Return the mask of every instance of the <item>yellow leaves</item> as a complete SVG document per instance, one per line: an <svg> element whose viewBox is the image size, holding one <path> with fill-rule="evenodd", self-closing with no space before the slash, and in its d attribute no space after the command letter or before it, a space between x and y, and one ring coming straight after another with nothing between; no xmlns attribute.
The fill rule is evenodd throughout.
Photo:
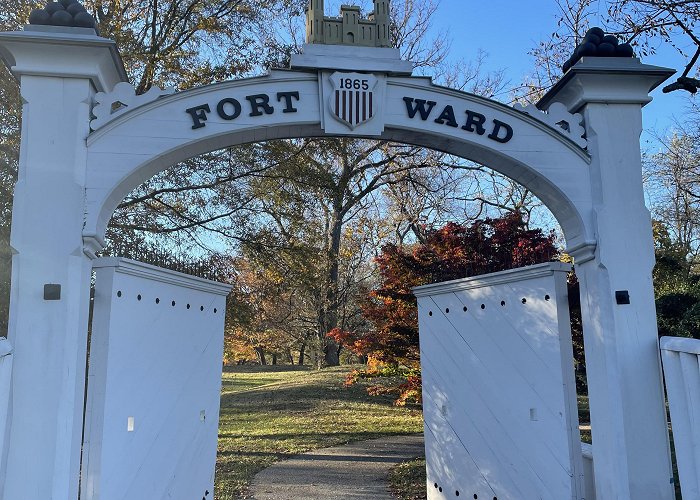
<svg viewBox="0 0 700 500"><path fill-rule="evenodd" d="M367 366L368 370L374 371L379 370L385 366L385 362L384 364L381 360L380 362L376 357L370 355L369 357L368 355Z"/></svg>
<svg viewBox="0 0 700 500"><path fill-rule="evenodd" d="M573 257L568 254L564 252L561 252L559 255L559 260L562 262L566 263L573 264Z"/></svg>

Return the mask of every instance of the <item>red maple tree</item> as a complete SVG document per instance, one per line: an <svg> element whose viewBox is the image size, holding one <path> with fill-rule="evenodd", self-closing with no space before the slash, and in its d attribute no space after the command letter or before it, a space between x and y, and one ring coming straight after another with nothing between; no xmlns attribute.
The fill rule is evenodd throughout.
<svg viewBox="0 0 700 500"><path fill-rule="evenodd" d="M376 385L369 388L370 393L396 393L399 397L396 404L404 404L410 400L420 401L420 369L417 304L412 288L421 285L455 279L545 262L557 257L553 233L547 234L540 229L528 229L519 213L499 217L480 220L468 226L452 223L428 233L424 242L408 246L385 245L376 260L380 278L377 286L369 291L362 305L363 313L372 326L369 332L352 332L336 329L327 334L356 354L372 360L367 369L352 371L346 383L353 383L359 378L371 378L389 374L395 383Z"/></svg>

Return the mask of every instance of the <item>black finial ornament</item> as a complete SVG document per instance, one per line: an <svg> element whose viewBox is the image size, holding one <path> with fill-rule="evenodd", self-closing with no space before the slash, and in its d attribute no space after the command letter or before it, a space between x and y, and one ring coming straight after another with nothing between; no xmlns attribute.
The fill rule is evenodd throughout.
<svg viewBox="0 0 700 500"><path fill-rule="evenodd" d="M588 30L582 41L576 48L573 55L566 62L562 68L565 73L583 57L624 57L629 58L634 57L633 47L627 43L620 44L617 37L606 33L600 27L595 27Z"/></svg>
<svg viewBox="0 0 700 500"><path fill-rule="evenodd" d="M86 11L85 7L76 0L60 0L56 2L50 2L42 9L34 9L29 16L29 25L35 25L87 28L96 29L96 23L94 18Z"/></svg>

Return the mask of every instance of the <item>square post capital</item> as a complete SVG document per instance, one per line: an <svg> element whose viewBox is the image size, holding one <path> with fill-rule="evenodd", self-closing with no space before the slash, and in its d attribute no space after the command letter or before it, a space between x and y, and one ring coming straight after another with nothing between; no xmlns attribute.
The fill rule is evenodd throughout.
<svg viewBox="0 0 700 500"><path fill-rule="evenodd" d="M580 112L588 103L621 104L638 104L642 107L653 99L648 94L675 73L674 69L644 64L637 58L607 57L590 57L582 59L569 70L535 105L540 109L546 110L552 104L558 102L564 104L571 113Z"/></svg>
<svg viewBox="0 0 700 500"><path fill-rule="evenodd" d="M93 29L27 25L23 31L7 32L0 32L0 56L18 81L24 75L66 78L81 78L90 80L97 92L110 92L117 83L128 80L126 72L115 42L111 40L97 36Z"/></svg>

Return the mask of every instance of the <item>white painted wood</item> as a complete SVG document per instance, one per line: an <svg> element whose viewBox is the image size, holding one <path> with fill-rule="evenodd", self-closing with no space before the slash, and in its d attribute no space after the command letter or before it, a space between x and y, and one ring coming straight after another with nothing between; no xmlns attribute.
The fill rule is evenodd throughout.
<svg viewBox="0 0 700 500"><path fill-rule="evenodd" d="M14 194L11 242L13 253L8 339L14 347L11 399L7 439L7 461L5 470L0 470L0 498L7 500L76 500L78 492L85 380L85 368L91 263L84 251L82 232L85 211L86 141L89 131L91 101L96 91L113 87L125 75L114 42L91 34L29 31L0 33L0 55L20 82L23 102L19 172ZM61 284L61 300L43 300L43 285Z"/></svg>
<svg viewBox="0 0 700 500"><path fill-rule="evenodd" d="M581 445L583 461L584 479L584 484L585 500L596 500L595 485L595 477L593 463L593 453L591 444L581 442Z"/></svg>
<svg viewBox="0 0 700 500"><path fill-rule="evenodd" d="M587 112L591 124L597 127L597 134L591 141L593 147L604 147L610 161L594 168L603 176L601 194L606 200L596 208L599 231L599 243L594 259L575 266L581 285L581 301L591 414L592 436L594 444L596 485L598 498L617 497L652 500L673 498L672 473L665 407L658 350L655 305L651 273L654 265L653 245L650 218L644 206L641 175L622 175L624 162L635 156L636 148L621 146L630 143L641 131L641 122L625 130L626 138L620 138L618 129L613 131L602 115L610 116L609 105L591 105ZM629 292L631 304L616 304L615 294L617 290ZM632 123L639 112L630 108L623 113L625 122ZM634 478L628 482L619 481L620 476ZM643 441L636 436L646 436Z"/></svg>
<svg viewBox="0 0 700 500"><path fill-rule="evenodd" d="M90 135L91 104L97 91L108 92L125 77L113 42L81 32L62 29L0 33L0 55L21 83L24 105L19 179L15 193L12 239L14 252L9 337L15 346L8 454L4 495L10 500L74 500L77 495L91 261L103 244L104 231L113 210L130 190L172 164L206 151L238 144L282 138L351 135L409 143L437 149L490 166L527 187L549 207L565 232L568 253L575 257L581 288L593 431L597 496L602 499L669 500L673 498L651 278L653 251L649 216L643 204L640 154L641 106L650 100L648 92L673 72L618 58L590 60L575 65L538 105L541 110L562 102L571 113L583 113L588 147L586 152L547 125L502 104L433 85L428 79L388 76L377 120L344 132L325 127L332 121L323 89L328 75L325 70L276 72L266 77L220 84L182 92L130 110ZM461 128L467 110L484 116L490 128L503 121L512 127L513 138L504 142ZM235 97L245 106L236 120L221 120L215 110L220 99ZM251 117L245 97L268 94L277 112ZM435 109L410 118L404 98L435 102ZM188 107L210 106L206 127L193 129ZM284 113L276 93L299 91L296 111ZM44 301L41 292L44 283L62 284L61 301ZM614 299L616 290L629 290L633 303L619 306ZM448 108L455 112L456 126L438 117ZM544 397L547 387L533 381L532 390ZM340 61L326 57L324 65L334 69Z"/></svg>
<svg viewBox="0 0 700 500"><path fill-rule="evenodd" d="M213 499L214 471L216 455L223 347L225 300L229 286L124 259L109 258L95 260L96 280L89 376L85 439L83 449L82 498L93 500Z"/></svg>
<svg viewBox="0 0 700 500"><path fill-rule="evenodd" d="M595 249L582 247L569 252L575 259L576 273L580 282L582 315L588 381L597 499L670 500L674 498L670 449L659 353L652 274L654 255L650 214L644 204L639 137L642 131L642 106L651 100L648 92L671 74L672 70L644 65L633 59L612 61L604 58L591 58L571 69L539 105L543 109L555 102L565 103L570 112L583 112L591 160L592 216L595 221L597 244ZM630 304L617 304L615 291L629 291Z"/></svg>
<svg viewBox="0 0 700 500"><path fill-rule="evenodd" d="M559 263L548 263L521 269L416 288L418 298L429 498L454 498L456 490L467 497L510 499L579 499L584 497L583 475L566 286L566 276L571 266Z"/></svg>
<svg viewBox="0 0 700 500"><path fill-rule="evenodd" d="M352 130L332 118L328 101L330 72L274 71L268 76L221 83L174 94L124 113L95 132L88 138L89 160L85 237L100 242L114 209L129 192L156 173L177 162L210 150L255 141L284 138L331 135L380 136L384 139L415 144L446 151L490 166L528 187L546 203L562 226L570 248L594 243L594 232L590 231L591 185L588 166L590 159L585 151L542 122L507 106L473 95L433 85L429 79L379 75L378 106L375 118ZM513 139L503 145L489 138L488 133L480 134L435 121L447 106L451 105L461 126L466 119L466 109L488 118L487 127L492 127L495 119L513 127ZM245 96L268 94L274 113L251 117L251 108ZM241 103L241 115L233 120L222 119L216 112L217 105L223 98L233 98ZM424 121L419 113L410 118L404 97L436 102ZM192 117L184 110L203 105L210 107L204 126L194 129ZM299 92L299 100L294 99L295 112L282 113L284 105L274 97L280 92Z"/></svg>
<svg viewBox="0 0 700 500"><path fill-rule="evenodd" d="M11 376L12 372L13 351L11 343L5 337L0 337L0 471L4 470L6 465L8 438L10 428L8 424L10 411ZM4 485L4 475L0 473L0 494Z"/></svg>
<svg viewBox="0 0 700 500"><path fill-rule="evenodd" d="M88 78L97 91L108 91L118 82L128 80L115 42L95 35L94 31L81 29L75 30L51 26L26 26L23 31L13 32L0 32L0 56L18 80L24 75L40 75L58 78Z"/></svg>
<svg viewBox="0 0 700 500"><path fill-rule="evenodd" d="M677 465L683 498L700 498L700 340L684 338L662 337L660 343L665 379L670 411Z"/></svg>
<svg viewBox="0 0 700 500"><path fill-rule="evenodd" d="M660 346L663 351L682 353L695 354L700 355L700 340L692 338L674 337L662 337L660 340Z"/></svg>
<svg viewBox="0 0 700 500"><path fill-rule="evenodd" d="M413 65L410 61L402 60L398 49L390 48L327 45L313 44L304 44L301 49L303 53L291 55L291 67L295 69L321 69L388 73L406 75L410 75L413 70Z"/></svg>

